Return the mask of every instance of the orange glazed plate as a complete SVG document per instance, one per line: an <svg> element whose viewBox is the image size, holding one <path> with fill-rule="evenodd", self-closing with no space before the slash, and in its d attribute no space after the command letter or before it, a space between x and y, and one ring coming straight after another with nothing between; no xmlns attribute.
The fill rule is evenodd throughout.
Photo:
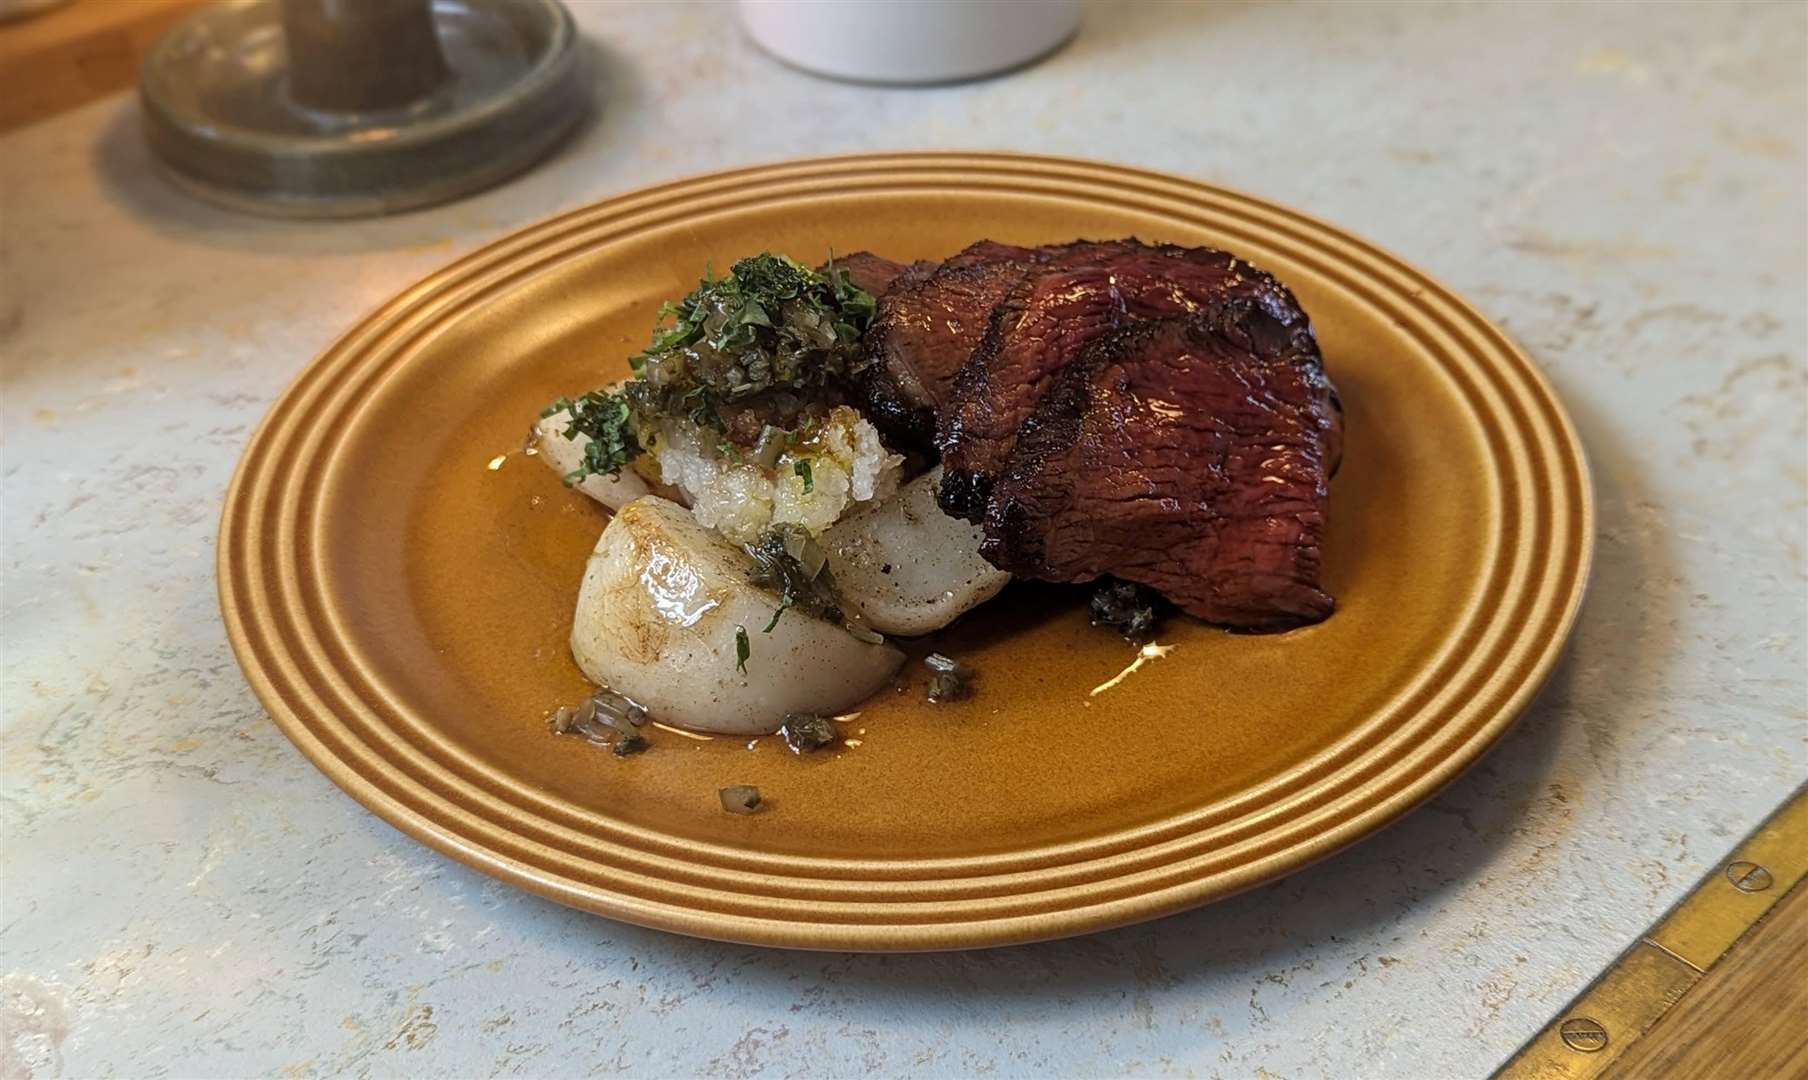
<svg viewBox="0 0 1808 1080"><path fill-rule="evenodd" d="M918 950L997 945L1083 933L1175 912L1272 880L1344 848L1423 802L1489 750L1549 675L1582 599L1593 543L1590 483L1575 433L1545 380L1502 333L1433 279L1359 239L1287 208L1184 179L1092 162L994 154L924 152L799 161L677 181L575 210L488 245L386 302L305 369L253 436L225 503L218 570L226 628L252 686L292 740L341 787L391 823L449 856L552 899L632 923L725 940L820 949ZM775 740L698 739L655 729L651 750L628 759L547 730L547 713L589 690L566 647L577 588L607 513L522 453L523 435L546 402L616 379L647 340L660 302L686 294L705 270L766 249L808 260L867 249L901 260L944 256L981 237L1023 244L1124 236L1227 249L1277 274L1309 311L1346 409L1346 453L1333 487L1323 577L1340 607L1325 623L1275 636L1235 635L1175 616L1152 657L1087 622L1083 590L1019 584L912 652L946 651L978 670L977 694L961 704L926 704L921 664L842 727L846 747L800 758ZM756 784L768 805L752 816L723 813L717 790Z"/></svg>

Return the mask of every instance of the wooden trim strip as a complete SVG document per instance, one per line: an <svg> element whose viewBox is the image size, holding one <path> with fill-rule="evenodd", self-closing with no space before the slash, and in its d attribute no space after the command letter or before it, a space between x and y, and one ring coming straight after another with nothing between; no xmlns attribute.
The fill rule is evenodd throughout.
<svg viewBox="0 0 1808 1080"><path fill-rule="evenodd" d="M0 133L21 127L135 85L142 60L152 44L172 25L199 5L199 0L76 0L63 6L11 22L0 22Z"/></svg>
<svg viewBox="0 0 1808 1080"><path fill-rule="evenodd" d="M1584 1080L1602 1075L1680 1001L1685 998L1741 939L1808 877L1808 787L1794 795L1618 959L1496 1073L1496 1080Z"/></svg>
<svg viewBox="0 0 1808 1080"><path fill-rule="evenodd" d="M1617 1058L1602 1080L1761 1078L1808 1077L1808 1003L1801 990L1808 985L1808 878L1799 883L1690 990L1687 997Z"/></svg>

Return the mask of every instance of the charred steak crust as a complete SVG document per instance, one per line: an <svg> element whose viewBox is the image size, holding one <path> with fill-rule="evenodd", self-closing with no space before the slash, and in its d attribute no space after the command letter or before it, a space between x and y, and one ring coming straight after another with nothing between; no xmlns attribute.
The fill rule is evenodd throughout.
<svg viewBox="0 0 1808 1080"><path fill-rule="evenodd" d="M880 364L870 363L853 376L853 394L868 416L893 445L911 449L913 440L903 437L918 420L914 415L915 407L907 401L890 374ZM852 282L881 300L894 290L913 288L932 275L942 265L932 260L922 260L909 264L902 264L866 251L861 251L832 260L835 267L845 273Z"/></svg>
<svg viewBox="0 0 1808 1080"><path fill-rule="evenodd" d="M997 306L1029 270L1051 259L1099 246L1086 242L1032 248L982 239L928 270L899 276L880 302L879 311L868 337L869 363L856 389L874 423L894 446L928 451L933 448L939 412L947 402L956 375L985 336Z"/></svg>
<svg viewBox="0 0 1808 1080"><path fill-rule="evenodd" d="M1003 465L1021 421L1019 399L1026 399L1031 407L1047 388L1048 379L1075 357L1085 344L1123 322L1121 304L1106 267L1084 266L1073 268L1034 269L1024 274L994 311L983 338L957 372L946 404L937 414L936 443L945 467L937 498L945 512L975 522L982 521L994 472Z"/></svg>
<svg viewBox="0 0 1808 1080"><path fill-rule="evenodd" d="M1042 257L1039 250L981 240L926 273L901 274L881 297L877 315L867 335L868 364L856 388L870 418L893 446L926 449L933 445L937 411L946 400L949 385L985 332L993 310L1030 265Z"/></svg>
<svg viewBox="0 0 1808 1080"><path fill-rule="evenodd" d="M1026 269L995 310L986 333L957 372L945 405L939 409L936 442L945 466L940 499L946 513L980 522L994 477L1008 462L1019 430L1056 375L1092 340L1131 320L1184 313L1226 296L1258 297L1281 322L1307 324L1306 316L1285 288L1271 276L1228 253L1214 249L1147 244L1129 239L1113 241L1084 241L1043 249L1042 261Z"/></svg>
<svg viewBox="0 0 1808 1080"><path fill-rule="evenodd" d="M970 245L946 261L942 265L951 269L1005 262L1017 262L1032 263L1043 258L1047 248L1016 245L989 240L981 240Z"/></svg>
<svg viewBox="0 0 1808 1080"><path fill-rule="evenodd" d="M825 273L831 265L844 274L855 285L877 297L882 296L902 280L906 280L932 272L939 264L932 262L902 264L867 251L861 251L833 258L818 269Z"/></svg>
<svg viewBox="0 0 1808 1080"><path fill-rule="evenodd" d="M1320 550L1325 525L1328 469L1341 424L1315 341L1303 319L1289 319L1262 296L1241 295L1217 299L1191 314L1130 323L1097 339L1057 375L1017 437L1012 459L994 486L985 519L984 555L998 567L1028 577L1080 583L1108 574L1155 588L1187 612L1208 621L1245 629L1274 630L1319 621L1331 613L1335 601L1319 586Z"/></svg>

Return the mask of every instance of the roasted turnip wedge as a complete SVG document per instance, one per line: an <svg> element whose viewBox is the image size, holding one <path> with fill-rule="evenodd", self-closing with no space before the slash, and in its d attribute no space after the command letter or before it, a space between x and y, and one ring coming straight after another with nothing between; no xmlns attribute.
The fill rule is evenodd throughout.
<svg viewBox="0 0 1808 1080"><path fill-rule="evenodd" d="M983 529L943 513L936 500L943 469L938 467L906 484L890 499L852 513L830 528L821 538L831 576L842 600L860 611L873 630L914 637L944 627L960 615L996 595L1011 577L991 565L978 554Z"/></svg>
<svg viewBox="0 0 1808 1080"><path fill-rule="evenodd" d="M865 643L839 625L794 608L774 620L779 598L752 582L753 563L747 554L695 520L685 508L653 495L623 504L609 524L588 561L579 594L571 637L573 654L584 674L645 706L655 720L698 731L730 735L764 734L776 730L790 712L843 712L880 689L903 662L903 654L888 645Z"/></svg>

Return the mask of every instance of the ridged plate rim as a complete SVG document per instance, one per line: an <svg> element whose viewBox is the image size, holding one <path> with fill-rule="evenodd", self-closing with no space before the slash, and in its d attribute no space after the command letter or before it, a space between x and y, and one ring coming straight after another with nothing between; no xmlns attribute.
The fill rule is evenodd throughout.
<svg viewBox="0 0 1808 1080"><path fill-rule="evenodd" d="M218 557L220 600L229 638L251 685L287 736L342 789L407 834L474 867L561 902L638 924L719 939L802 948L912 950L996 945L1076 934L1168 914L1272 880L1356 842L1431 796L1491 748L1547 678L1577 617L1592 556L1594 508L1586 461L1574 428L1547 381L1507 337L1441 283L1385 251L1315 218L1236 191L1145 170L1081 160L998 153L907 152L789 161L676 180L572 210L494 241L408 288L360 321L299 374L254 433L226 494ZM314 508L333 462L333 437L377 385L441 328L523 279L674 215L874 192L920 194L973 191L1076 198L1205 226L1223 235L1258 234L1393 317L1401 332L1416 336L1475 411L1496 456L1490 489L1505 511L1485 590L1501 607L1474 605L1421 674L1414 713L1371 718L1333 746L1235 797L1149 825L1079 842L946 860L828 859L743 851L633 828L546 797L431 737L431 726L350 651L322 575L307 572L322 550Z"/></svg>

